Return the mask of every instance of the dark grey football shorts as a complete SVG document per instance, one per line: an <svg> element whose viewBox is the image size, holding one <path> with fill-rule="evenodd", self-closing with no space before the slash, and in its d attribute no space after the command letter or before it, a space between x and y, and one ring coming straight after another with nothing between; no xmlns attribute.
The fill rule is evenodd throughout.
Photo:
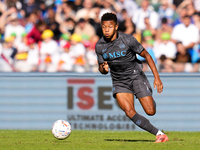
<svg viewBox="0 0 200 150"><path fill-rule="evenodd" d="M121 82L117 83L113 83L113 97L116 98L116 94L119 93L131 93L137 97L135 98L140 98L148 96L152 96L152 89L150 84L145 74L143 73L145 72L140 72L140 74L138 76L133 79L129 80L125 80Z"/></svg>

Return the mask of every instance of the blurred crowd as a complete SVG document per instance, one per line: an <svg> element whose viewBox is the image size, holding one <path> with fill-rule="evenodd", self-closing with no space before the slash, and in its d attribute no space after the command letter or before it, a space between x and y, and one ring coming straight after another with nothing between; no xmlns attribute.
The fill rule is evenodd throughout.
<svg viewBox="0 0 200 150"><path fill-rule="evenodd" d="M118 18L119 32L133 35L146 49L150 54L154 60L160 72L200 72L200 0L135 0L46 0L0 0L0 72L76 72L80 73L87 72L98 72L98 66L95 51L95 43L102 37L102 33L100 21L102 15L107 12L112 12L116 14ZM138 55L138 59L143 62L143 71L150 71L145 59Z"/></svg>

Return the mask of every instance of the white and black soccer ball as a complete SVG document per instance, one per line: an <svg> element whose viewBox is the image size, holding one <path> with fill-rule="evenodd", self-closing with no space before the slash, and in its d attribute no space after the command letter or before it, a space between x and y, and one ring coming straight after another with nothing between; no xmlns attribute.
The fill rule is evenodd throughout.
<svg viewBox="0 0 200 150"><path fill-rule="evenodd" d="M52 134L53 134L55 138L60 139L66 139L71 133L71 126L67 121L63 120L59 120L55 121L52 127Z"/></svg>

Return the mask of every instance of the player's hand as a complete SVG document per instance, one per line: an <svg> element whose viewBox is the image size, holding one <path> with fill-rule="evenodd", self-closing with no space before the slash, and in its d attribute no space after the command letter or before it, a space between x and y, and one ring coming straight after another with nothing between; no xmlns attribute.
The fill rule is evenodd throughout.
<svg viewBox="0 0 200 150"><path fill-rule="evenodd" d="M155 78L154 81L154 88L155 90L157 86L157 91L158 93L162 93L163 89L163 85L161 80L159 79L161 78Z"/></svg>
<svg viewBox="0 0 200 150"><path fill-rule="evenodd" d="M106 61L104 61L103 65L102 65L104 70L107 72L109 71L109 67Z"/></svg>

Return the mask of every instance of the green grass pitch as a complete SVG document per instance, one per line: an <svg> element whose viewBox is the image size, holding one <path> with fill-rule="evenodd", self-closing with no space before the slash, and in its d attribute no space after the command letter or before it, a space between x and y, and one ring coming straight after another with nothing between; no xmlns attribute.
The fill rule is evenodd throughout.
<svg viewBox="0 0 200 150"><path fill-rule="evenodd" d="M43 130L0 130L0 150L158 150L196 150L200 149L200 132L166 132L169 138L169 141L165 143L153 143L155 140L155 136L143 131L130 131L132 132L124 131L72 131L71 135L67 139L63 140L58 140L52 136L51 131Z"/></svg>

